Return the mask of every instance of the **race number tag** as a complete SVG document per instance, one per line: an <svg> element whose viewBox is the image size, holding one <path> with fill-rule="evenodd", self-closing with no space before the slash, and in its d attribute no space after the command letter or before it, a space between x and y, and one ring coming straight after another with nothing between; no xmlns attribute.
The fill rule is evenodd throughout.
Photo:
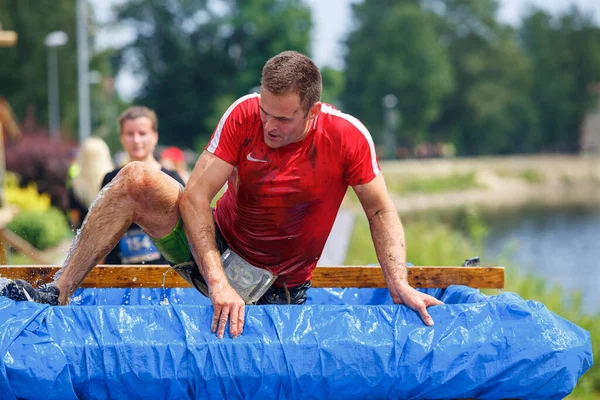
<svg viewBox="0 0 600 400"><path fill-rule="evenodd" d="M252 304L257 302L265 293L277 278L273 273L267 270L253 266L228 248L221 257L225 273L230 284L247 304ZM173 269L177 272L190 284L206 296L209 297L208 286L198 271L194 261L189 261L173 266Z"/></svg>
<svg viewBox="0 0 600 400"><path fill-rule="evenodd" d="M268 270L256 267L252 265L230 249L227 249L221 257L226 275L230 284L247 304L252 304L259 300L277 278L278 277Z"/></svg>
<svg viewBox="0 0 600 400"><path fill-rule="evenodd" d="M160 259L160 253L156 248L148 235L141 230L130 230L121 239L119 243L121 260L123 264L138 264L144 262L154 261Z"/></svg>

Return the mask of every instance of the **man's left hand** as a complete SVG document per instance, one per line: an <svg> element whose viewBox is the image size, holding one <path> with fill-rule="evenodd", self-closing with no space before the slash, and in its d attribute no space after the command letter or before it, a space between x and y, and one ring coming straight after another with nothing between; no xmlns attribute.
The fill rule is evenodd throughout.
<svg viewBox="0 0 600 400"><path fill-rule="evenodd" d="M390 287L390 293L395 304L404 304L418 313L425 324L432 327L435 323L427 311L427 307L444 304L444 303L434 297L416 290L403 281L403 283L393 291Z"/></svg>

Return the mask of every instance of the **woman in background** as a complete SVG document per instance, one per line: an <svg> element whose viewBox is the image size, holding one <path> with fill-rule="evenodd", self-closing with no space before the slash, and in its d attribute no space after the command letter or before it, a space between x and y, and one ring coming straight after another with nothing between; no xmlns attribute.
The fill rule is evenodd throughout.
<svg viewBox="0 0 600 400"><path fill-rule="evenodd" d="M119 132L121 144L128 155L129 162L143 162L160 170L180 183L183 187L184 183L176 171L164 168L155 158L154 153L158 140L158 120L155 112L146 107L134 106L124 111L119 118ZM132 224L116 246L105 259L104 264L168 264L167 260L160 254L147 234L136 224ZM106 174L102 183L102 187L110 183L118 174L122 168L122 166Z"/></svg>
<svg viewBox="0 0 600 400"><path fill-rule="evenodd" d="M102 186L103 177L114 168L109 148L103 140L97 137L89 137L84 141L79 150L75 163L69 171L78 171L71 176L67 184L69 196L69 219L73 228L78 229L80 228L87 214L89 208Z"/></svg>

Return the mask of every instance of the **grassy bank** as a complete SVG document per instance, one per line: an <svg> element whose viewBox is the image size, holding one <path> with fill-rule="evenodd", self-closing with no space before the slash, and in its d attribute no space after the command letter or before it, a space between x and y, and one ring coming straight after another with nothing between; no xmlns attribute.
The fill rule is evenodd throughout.
<svg viewBox="0 0 600 400"><path fill-rule="evenodd" d="M589 204L600 205L600 157L566 156L546 156L480 157L393 161L382 162L381 166L389 190L398 210L404 215L408 212L450 209L469 205L489 208L520 207L532 202L549 205L584 205ZM356 202L349 196L346 205L355 206Z"/></svg>
<svg viewBox="0 0 600 400"><path fill-rule="evenodd" d="M483 240L488 230L476 211L471 210L443 216L430 214L403 217L407 244L407 259L415 265L459 265L467 258L477 255L483 255ZM540 301L553 312L587 330L591 333L594 359L600 360L600 312L595 315L586 315L581 312L580 294L574 293L566 293L558 287L550 285L542 278L520 273L519 266L507 264L504 260L491 260L490 264L506 266L505 291L515 292L524 299ZM362 215L358 214L345 263L347 265L355 265L376 264L377 260L371 239L368 223ZM595 365L581 378L571 397L577 399L593 399L600 398L600 366ZM494 291L487 293L493 295Z"/></svg>

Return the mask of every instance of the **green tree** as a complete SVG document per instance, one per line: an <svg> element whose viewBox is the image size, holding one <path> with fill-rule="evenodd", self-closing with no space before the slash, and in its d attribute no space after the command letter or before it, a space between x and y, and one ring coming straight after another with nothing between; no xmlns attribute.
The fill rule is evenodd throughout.
<svg viewBox="0 0 600 400"><path fill-rule="evenodd" d="M135 0L125 4L118 9L118 18L136 31L136 39L122 50L122 58L135 60L138 76L145 78L141 91L135 101L155 109L160 121L161 142L187 147L194 145L199 149L205 145L220 117L232 101L259 85L261 69L267 59L280 51L292 49L308 53L311 26L309 9L298 0L271 0L223 2L218 11L207 1L181 0L166 2L159 0Z"/></svg>
<svg viewBox="0 0 600 400"><path fill-rule="evenodd" d="M90 86L91 123L92 131L92 135L101 137L106 142L113 153L120 150L122 146L119 139L119 133L117 119L121 112L128 106L127 102L123 101L116 90L114 77L116 69L114 63L116 62L117 56L114 49L107 49L95 54L90 60L90 75L94 74L95 81Z"/></svg>
<svg viewBox="0 0 600 400"><path fill-rule="evenodd" d="M430 124L436 120L440 111L441 101L453 89L453 80L447 52L436 32L433 15L430 11L420 8L418 2L409 0L399 1L366 0L353 6L353 14L356 28L351 32L347 41L346 74L343 96L344 109L360 118L369 128L377 141L382 142L381 132L383 123L382 98L388 94L395 94L399 100L398 107L402 115L403 127L399 133L400 144L411 145L428 139L428 129Z"/></svg>
<svg viewBox="0 0 600 400"><path fill-rule="evenodd" d="M456 89L444 102L443 113L434 126L435 136L441 140L454 142L459 154L502 154L516 152L530 152L538 149L541 141L537 112L530 98L533 71L528 57L517 43L515 29L499 24L496 19L498 4L495 0L442 0L429 2L438 15L438 32L448 47L454 68Z"/></svg>
<svg viewBox="0 0 600 400"><path fill-rule="evenodd" d="M340 101L344 87L344 74L343 72L330 67L325 67L321 69L323 89L322 96L322 101L341 108Z"/></svg>
<svg viewBox="0 0 600 400"><path fill-rule="evenodd" d="M66 45L57 49L58 53L61 126L66 132L76 132L78 118L77 97L77 79L73 79L77 73L75 1L71 0L41 0L36 2L17 0L5 0L0 2L0 24L7 30L15 30L18 35L17 46L9 48L0 48L0 96L7 98L19 120L24 120L28 106L34 107L36 119L43 125L48 121L48 102L47 49L43 43L47 34L53 31L62 30L68 35L69 40Z"/></svg>
<svg viewBox="0 0 600 400"><path fill-rule="evenodd" d="M520 32L521 41L532 62L535 71L531 96L539 112L541 128L543 133L543 149L553 151L576 151L579 147L580 126L584 113L595 103L595 96L589 91L590 85L600 81L600 30L591 18L584 15L578 9L574 8L561 17L554 17L537 9L524 19Z"/></svg>

